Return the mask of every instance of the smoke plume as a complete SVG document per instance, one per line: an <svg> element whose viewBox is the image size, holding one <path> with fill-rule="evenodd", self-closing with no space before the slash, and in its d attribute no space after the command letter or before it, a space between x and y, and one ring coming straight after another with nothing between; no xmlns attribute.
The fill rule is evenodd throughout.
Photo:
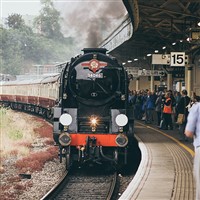
<svg viewBox="0 0 200 200"><path fill-rule="evenodd" d="M126 13L126 10L121 0L93 0L87 1L89 0L70 1L66 0L63 2L55 2L55 7L60 11L63 18L62 27L62 31L66 37L67 36L74 37L81 48L86 47L97 47L100 42L108 36L108 34L112 32L117 25L119 25L120 21Z"/></svg>

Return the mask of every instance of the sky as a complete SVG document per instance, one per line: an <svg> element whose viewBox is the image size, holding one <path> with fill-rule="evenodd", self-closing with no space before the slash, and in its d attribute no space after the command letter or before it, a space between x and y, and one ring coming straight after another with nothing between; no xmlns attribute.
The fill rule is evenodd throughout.
<svg viewBox="0 0 200 200"><path fill-rule="evenodd" d="M38 15L41 8L40 0L0 0L0 16L5 18L9 16L8 15L15 13L16 13L23 15L27 15L25 14L32 15ZM123 1L121 0L54 0L55 4L56 2L56 7L63 7L61 6L65 4L66 6L66 11L71 9L70 8L70 7L73 8L77 6L75 5L82 3L87 4L93 2L114 2L118 3Z"/></svg>
<svg viewBox="0 0 200 200"><path fill-rule="evenodd" d="M6 18L11 14L16 13L23 15L29 14L30 15L38 15L39 13L40 8L41 10L41 5L39 0L0 0L0 9L1 17Z"/></svg>

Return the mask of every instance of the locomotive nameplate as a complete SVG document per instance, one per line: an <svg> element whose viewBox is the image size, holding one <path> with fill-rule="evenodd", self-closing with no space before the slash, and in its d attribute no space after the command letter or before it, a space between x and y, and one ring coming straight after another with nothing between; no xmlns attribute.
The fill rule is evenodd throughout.
<svg viewBox="0 0 200 200"><path fill-rule="evenodd" d="M92 73L88 73L88 78L103 78L103 73L98 73L96 74Z"/></svg>

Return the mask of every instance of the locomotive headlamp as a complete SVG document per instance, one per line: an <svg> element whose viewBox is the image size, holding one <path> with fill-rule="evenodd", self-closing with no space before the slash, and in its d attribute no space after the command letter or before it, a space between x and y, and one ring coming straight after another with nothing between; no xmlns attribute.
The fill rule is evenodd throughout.
<svg viewBox="0 0 200 200"><path fill-rule="evenodd" d="M127 136L126 136L123 134L119 134L116 138L115 140L116 144L120 147L124 147L128 144L128 140Z"/></svg>
<svg viewBox="0 0 200 200"><path fill-rule="evenodd" d="M96 126L98 122L98 121L97 117L94 116L93 115L90 119L91 126Z"/></svg>
<svg viewBox="0 0 200 200"><path fill-rule="evenodd" d="M63 146L68 146L71 142L71 138L69 133L64 132L60 134L59 139L59 143Z"/></svg>
<svg viewBox="0 0 200 200"><path fill-rule="evenodd" d="M59 119L59 121L62 125L67 126L69 126L72 122L72 118L70 114L64 113L66 114L62 114Z"/></svg>
<svg viewBox="0 0 200 200"><path fill-rule="evenodd" d="M117 117L115 119L116 124L121 127L125 126L128 122L128 119L126 115L124 114L121 114L117 115Z"/></svg>
<svg viewBox="0 0 200 200"><path fill-rule="evenodd" d="M94 125L96 125L97 121L96 117L95 119L94 117L92 120L91 118L91 123Z"/></svg>

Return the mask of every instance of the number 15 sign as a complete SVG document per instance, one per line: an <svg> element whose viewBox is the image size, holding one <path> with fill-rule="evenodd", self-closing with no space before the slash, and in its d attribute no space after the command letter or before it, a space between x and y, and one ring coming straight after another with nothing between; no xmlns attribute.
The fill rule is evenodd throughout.
<svg viewBox="0 0 200 200"><path fill-rule="evenodd" d="M185 52L171 52L170 59L170 65L173 66L185 66Z"/></svg>

